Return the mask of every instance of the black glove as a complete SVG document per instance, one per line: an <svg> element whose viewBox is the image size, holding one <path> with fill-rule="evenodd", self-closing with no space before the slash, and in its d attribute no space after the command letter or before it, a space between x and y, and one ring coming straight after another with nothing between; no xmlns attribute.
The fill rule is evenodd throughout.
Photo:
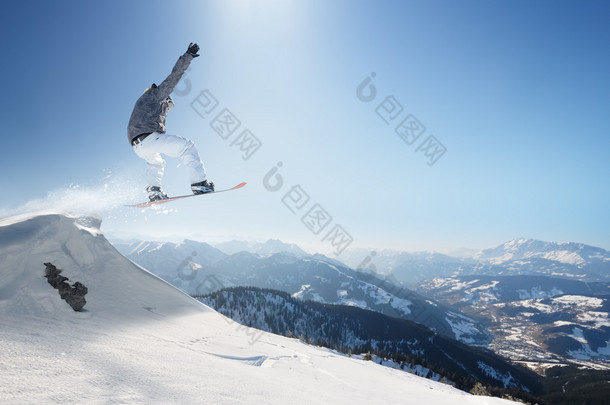
<svg viewBox="0 0 610 405"><path fill-rule="evenodd" d="M191 55L194 58L200 56L200 55L196 53L198 52L200 48L199 47L196 43L190 43L188 48L187 53Z"/></svg>

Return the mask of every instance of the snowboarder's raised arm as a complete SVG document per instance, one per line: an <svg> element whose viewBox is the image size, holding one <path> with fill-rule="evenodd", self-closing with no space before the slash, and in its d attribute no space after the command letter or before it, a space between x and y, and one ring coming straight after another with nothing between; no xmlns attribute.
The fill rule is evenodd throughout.
<svg viewBox="0 0 610 405"><path fill-rule="evenodd" d="M170 74L158 87L158 92L159 98L163 99L167 97L171 94L185 72L194 58L200 56L197 52L199 51L199 46L191 42L186 53L180 57L176 63Z"/></svg>

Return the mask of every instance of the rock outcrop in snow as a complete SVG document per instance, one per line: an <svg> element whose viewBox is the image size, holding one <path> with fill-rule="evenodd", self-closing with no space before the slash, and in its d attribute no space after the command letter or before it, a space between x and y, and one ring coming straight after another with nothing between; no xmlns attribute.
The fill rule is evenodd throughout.
<svg viewBox="0 0 610 405"><path fill-rule="evenodd" d="M79 282L75 282L72 286L68 283L69 279L61 275L61 270L56 268L52 263L44 263L45 267L45 276L51 286L59 291L60 297L70 305L74 311L81 311L86 303L85 296L89 289Z"/></svg>

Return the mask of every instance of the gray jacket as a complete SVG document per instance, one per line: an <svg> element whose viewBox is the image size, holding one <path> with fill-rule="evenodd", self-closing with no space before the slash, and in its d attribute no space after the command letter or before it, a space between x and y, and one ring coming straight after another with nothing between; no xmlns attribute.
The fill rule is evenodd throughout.
<svg viewBox="0 0 610 405"><path fill-rule="evenodd" d="M134 138L140 134L154 132L165 133L165 119L168 112L173 106L173 102L170 95L193 59L192 55L185 53L178 60L169 76L157 87L152 87L139 98L136 103L128 124L128 138L130 145Z"/></svg>

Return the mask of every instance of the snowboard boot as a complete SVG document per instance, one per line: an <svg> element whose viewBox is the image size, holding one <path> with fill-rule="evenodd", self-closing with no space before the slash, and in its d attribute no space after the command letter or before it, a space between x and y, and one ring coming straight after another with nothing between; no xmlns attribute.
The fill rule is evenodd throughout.
<svg viewBox="0 0 610 405"><path fill-rule="evenodd" d="M146 188L150 202L151 201L155 201L164 199L168 199L168 196L162 191L160 187L156 186L150 186Z"/></svg>
<svg viewBox="0 0 610 405"><path fill-rule="evenodd" d="M191 188L193 193L197 195L198 194L202 194L212 192L214 191L214 183L204 180L204 181L196 183L191 184Z"/></svg>

